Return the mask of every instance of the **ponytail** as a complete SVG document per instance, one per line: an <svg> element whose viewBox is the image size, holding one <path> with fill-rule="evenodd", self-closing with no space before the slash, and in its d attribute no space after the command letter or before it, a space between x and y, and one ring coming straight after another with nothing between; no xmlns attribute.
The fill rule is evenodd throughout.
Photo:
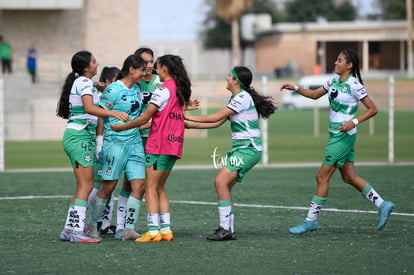
<svg viewBox="0 0 414 275"><path fill-rule="evenodd" d="M350 49L346 49L341 52L346 56L347 62L348 63L352 63L352 66L351 71L352 75L358 79L361 84L363 84L363 82L360 71L359 58L355 51L354 51Z"/></svg>
<svg viewBox="0 0 414 275"><path fill-rule="evenodd" d="M56 115L64 119L68 119L70 115L70 104L69 99L72 86L74 82L79 76L83 75L85 68L89 67L92 55L89 51L80 51L75 54L72 58L71 62L72 72L68 74L63 85L61 92L60 98L57 105Z"/></svg>
<svg viewBox="0 0 414 275"><path fill-rule="evenodd" d="M263 96L258 93L254 88L250 86L252 82L253 77L251 71L246 67L241 66L237 66L232 69L231 73L235 79L237 79L242 89L248 92L252 98L259 116L263 118L267 118L277 110L277 108L273 101L273 98L269 96Z"/></svg>

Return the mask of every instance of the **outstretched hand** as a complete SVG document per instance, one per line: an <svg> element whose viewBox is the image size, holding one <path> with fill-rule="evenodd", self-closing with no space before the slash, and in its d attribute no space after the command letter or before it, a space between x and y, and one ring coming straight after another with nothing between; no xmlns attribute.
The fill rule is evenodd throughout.
<svg viewBox="0 0 414 275"><path fill-rule="evenodd" d="M295 90L295 86L291 84L283 84L280 89L281 92L283 89L294 90Z"/></svg>
<svg viewBox="0 0 414 275"><path fill-rule="evenodd" d="M186 106L185 110L188 111L193 110L197 110L199 106L199 102L198 99L190 99L187 105Z"/></svg>

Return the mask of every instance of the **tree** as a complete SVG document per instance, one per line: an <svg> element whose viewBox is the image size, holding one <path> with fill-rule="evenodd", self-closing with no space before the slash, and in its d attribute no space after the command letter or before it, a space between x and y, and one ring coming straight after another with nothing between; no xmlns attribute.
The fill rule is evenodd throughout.
<svg viewBox="0 0 414 275"><path fill-rule="evenodd" d="M376 0L378 6L380 11L379 18L385 20L404 20L406 17L406 1L404 0Z"/></svg>
<svg viewBox="0 0 414 275"><path fill-rule="evenodd" d="M206 3L210 6L210 10L207 12L206 17L203 21L203 28L199 33L201 40L202 38L204 48L209 49L213 49L217 48L222 49L230 49L232 45L231 29L231 25L227 22L219 17L215 11L214 6L214 1L210 0L206 0ZM282 16L281 15L282 13L277 10L275 3L271 0L254 0L252 6L248 9L243 12L243 14L251 13L255 14L264 13L270 14L273 23L279 22ZM246 46L246 42L241 39L240 41L242 49Z"/></svg>
<svg viewBox="0 0 414 275"><path fill-rule="evenodd" d="M332 0L315 0L311 1L307 0L293 0L285 3L285 8L288 22L315 22L320 18L324 18L329 21L353 21L356 17L356 12L355 8L349 0L345 0L340 4L336 4L336 1Z"/></svg>

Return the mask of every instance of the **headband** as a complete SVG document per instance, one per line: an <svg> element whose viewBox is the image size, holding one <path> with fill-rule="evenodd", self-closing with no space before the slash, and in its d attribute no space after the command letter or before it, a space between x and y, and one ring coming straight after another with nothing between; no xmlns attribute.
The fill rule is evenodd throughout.
<svg viewBox="0 0 414 275"><path fill-rule="evenodd" d="M237 74L233 68L231 71L232 75L236 78L239 84L243 89L244 87L244 86L240 80Z"/></svg>

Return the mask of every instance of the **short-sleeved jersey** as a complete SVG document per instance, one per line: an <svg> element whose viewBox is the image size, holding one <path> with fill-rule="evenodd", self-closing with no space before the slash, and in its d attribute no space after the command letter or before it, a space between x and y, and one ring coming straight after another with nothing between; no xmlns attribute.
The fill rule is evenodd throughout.
<svg viewBox="0 0 414 275"><path fill-rule="evenodd" d="M152 96L150 102L158 107L157 111L162 111L168 103L170 96L170 90L166 87L162 87L158 88L154 91Z"/></svg>
<svg viewBox="0 0 414 275"><path fill-rule="evenodd" d="M130 120L137 118L141 113L142 103L139 96L140 92L139 86L135 84L130 89L123 84L119 79L118 81L111 83L103 92L99 104L102 108L115 111L124 112L130 116ZM125 124L125 122L121 121L114 117L105 117L104 122L104 139L112 142L129 144L141 142L141 139L139 133L139 128L132 128L124 131L116 132L109 127L114 124Z"/></svg>
<svg viewBox="0 0 414 275"><path fill-rule="evenodd" d="M252 144L258 151L262 151L262 144L260 128L259 123L259 117L253 100L249 93L244 90L242 90L232 97L230 99L226 107L234 111L236 113L228 117L231 123L231 127L232 137L233 142L237 140L250 140Z"/></svg>
<svg viewBox="0 0 414 275"><path fill-rule="evenodd" d="M72 86L69 98L70 108L70 113L68 121L66 127L71 129L80 130L87 128L91 133L95 134L98 117L87 113L83 105L82 98L83 96L88 95L92 96L94 105L98 106L100 96L97 90L94 86L92 80L83 76L79 76L74 82Z"/></svg>
<svg viewBox="0 0 414 275"><path fill-rule="evenodd" d="M139 84L141 92L143 106L142 107L142 114L146 109L153 93L157 87L159 87L162 83L160 80L158 75L153 75L152 79L148 82L144 80L141 80ZM142 137L147 137L149 133L149 129L143 129L145 130L140 130L140 133Z"/></svg>
<svg viewBox="0 0 414 275"><path fill-rule="evenodd" d="M330 116L329 131L332 133L337 133L341 131L339 129L344 122L352 120L357 110L359 101L364 98L368 95L364 87L358 80L358 79L350 75L345 81L341 82L339 74L334 76L334 77L324 84L324 89L328 91L328 93L330 104ZM351 135L356 133L356 126L348 132L347 133Z"/></svg>

